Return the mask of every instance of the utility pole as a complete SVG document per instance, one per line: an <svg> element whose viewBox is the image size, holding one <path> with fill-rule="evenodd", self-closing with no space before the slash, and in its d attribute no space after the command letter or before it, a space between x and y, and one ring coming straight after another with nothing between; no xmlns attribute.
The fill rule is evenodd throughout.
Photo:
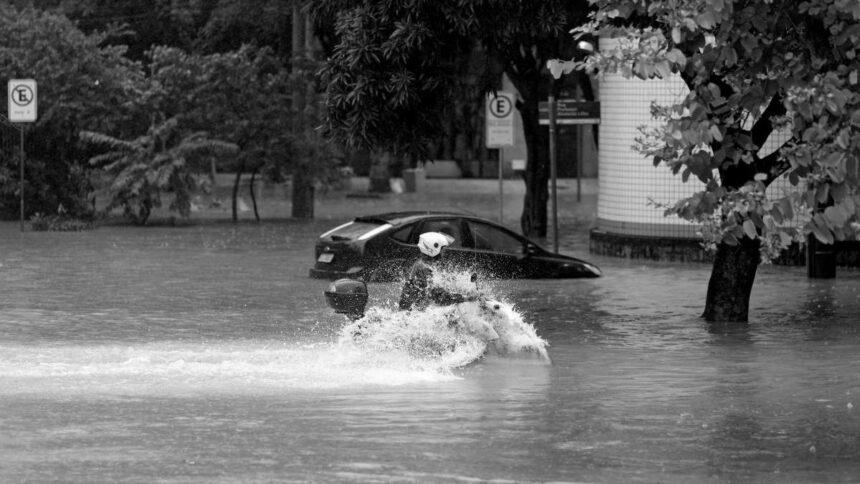
<svg viewBox="0 0 860 484"><path fill-rule="evenodd" d="M308 104L314 97L314 87L308 76L303 75L313 57L313 25L311 19L302 8L303 0L293 0L292 9L291 38L292 44L291 48L292 56L291 68L294 75L294 79L306 82L304 86L297 83L292 96L293 132L299 139L303 138L302 134L307 128L307 120L305 114ZM314 179L306 150L302 150L294 163L292 178L292 218L311 219L314 215Z"/></svg>
<svg viewBox="0 0 860 484"><path fill-rule="evenodd" d="M557 138L556 133L557 129L556 108L557 107L555 94L554 83L553 84L548 98L549 134L549 155L550 161L551 195L552 220L553 230L553 244L554 252L558 253L559 247L558 220L557 193Z"/></svg>
<svg viewBox="0 0 860 484"><path fill-rule="evenodd" d="M25 208L24 190L25 186L24 179L25 152L24 147L24 126L19 126L20 152L19 158L20 182L20 230L23 232L25 228Z"/></svg>

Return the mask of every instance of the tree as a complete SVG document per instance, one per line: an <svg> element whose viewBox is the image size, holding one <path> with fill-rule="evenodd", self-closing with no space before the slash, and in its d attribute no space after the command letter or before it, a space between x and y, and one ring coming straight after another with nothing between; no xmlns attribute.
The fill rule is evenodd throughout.
<svg viewBox="0 0 860 484"><path fill-rule="evenodd" d="M322 155L332 151L327 142L315 134L312 115L305 116L299 102L304 96L295 93L313 94L315 86L311 77L306 74L310 62L305 51L313 44L311 36L304 40L305 33L310 30L304 21L305 0L155 0L144 5L137 1L123 0L39 0L37 4L64 12L87 30L105 30L108 41L127 44L130 57L144 61L153 48L158 46L178 48L193 55L226 55L253 46L270 50L271 58L278 59L290 72L288 83L293 86L292 105L284 110L279 97L273 105L292 118L291 132L282 129L282 133L293 138L289 152L275 159L260 156L273 154L244 148L241 153L261 155L253 159L243 156L235 164L239 168L234 186L233 209L236 218L236 193L243 170L250 171L253 179L259 171L280 181L284 174L291 173L293 177L293 217L313 217L313 185L332 168L334 157ZM310 159L300 157L309 153L320 155ZM276 126L277 116L272 118L271 125ZM308 109L314 111L317 107L308 104ZM322 28L328 23L322 22L318 25ZM301 53L295 56L295 47Z"/></svg>
<svg viewBox="0 0 860 484"><path fill-rule="evenodd" d="M461 71L459 61L470 54L476 42L482 43L489 59L484 66L483 90L488 93L496 88L502 72L506 73L519 92L517 107L523 120L529 162L524 177L526 188L521 228L526 235L543 237L547 234L548 168L548 132L538 124L538 103L547 98L551 85L545 66L548 59L575 54L574 43L565 33L584 20L587 9L584 1L538 0L523 1L507 0L410 0L390 1L327 0L313 4L316 18L336 18L335 44L322 72L327 91L327 130L350 147L388 150L426 158L426 146L440 134L440 117L454 94L451 87Z"/></svg>
<svg viewBox="0 0 860 484"><path fill-rule="evenodd" d="M410 6L402 2L361 2L355 5L345 2L338 12L337 31L339 42L331 57L322 68L322 76L327 86L328 127L331 134L348 145L385 150L415 152L421 155L427 144L439 130L441 123L439 118L451 80L446 75L450 69L450 53L462 50L464 38L457 35L442 36L435 33L449 26L448 17L452 14L428 4L423 4L423 10L415 13L420 19L411 24L406 17Z"/></svg>
<svg viewBox="0 0 860 484"><path fill-rule="evenodd" d="M213 14L215 0L152 0L145 2L137 0L25 0L21 3L30 3L43 10L66 16L84 32L88 33L103 32L105 43L109 45L123 45L126 49L125 55L129 58L138 61L144 61L149 50L156 45L167 45L188 50L197 42L200 32Z"/></svg>
<svg viewBox="0 0 860 484"><path fill-rule="evenodd" d="M155 111L170 117L176 116L183 127L191 131L207 131L213 138L236 144L239 149L237 156L222 166L235 172L233 195L233 218L237 221L237 197L239 184L244 173L252 173L252 177L262 171L276 179L282 179L284 173L291 170L296 163L293 138L289 128L292 118L290 110L290 97L291 79L280 60L272 55L269 49L245 45L234 51L204 55L189 54L177 48L157 47L152 50L150 103Z"/></svg>
<svg viewBox="0 0 860 484"><path fill-rule="evenodd" d="M288 162L283 172L292 175L292 216L296 218L313 218L315 185L318 181L327 179L336 161L333 148L328 140L321 137L318 131L319 89L313 74L317 68L318 47L315 36L315 30L326 30L330 21L324 18L316 26L312 25L307 16L309 2L305 0L219 0L215 4L196 44L205 51L218 51L249 43L270 48L289 70L288 82L291 87L289 94L290 107L283 112L291 115L291 124L284 133L289 135L291 139ZM272 166L265 166L262 171L273 173Z"/></svg>
<svg viewBox="0 0 860 484"><path fill-rule="evenodd" d="M126 141L95 132L83 131L81 135L82 141L107 147L109 151L91 158L90 163L105 170L112 176L111 199L104 211L108 212L120 206L128 218L138 225L145 225L154 208L162 206L162 193L172 194L170 209L178 212L186 218L190 213L191 197L200 184L198 174L205 171L206 157L235 153L238 148L233 144L207 138L203 132L182 135L176 117L152 125L145 135Z"/></svg>
<svg viewBox="0 0 860 484"><path fill-rule="evenodd" d="M555 74L579 68L588 71L621 71L624 75L642 78L664 78L677 71L691 91L679 105L653 108L654 114L665 122L662 128L642 139L639 149L686 180L693 175L705 184L705 189L668 207L665 213L701 223L708 242L717 248L703 315L707 321L747 321L750 294L759 262L770 259L794 240L802 240L809 232L822 243L858 238L857 210L860 206L857 171L860 160L860 59L860 3L850 0L769 0L756 2L719 0L599 0L590 22L577 29L577 33L617 39L617 46L580 62L551 63ZM786 175L796 191L772 200L764 195L772 181ZM758 151L775 130L784 130L791 138L778 150L767 155ZM783 223L800 214L800 228Z"/></svg>
<svg viewBox="0 0 860 484"><path fill-rule="evenodd" d="M90 213L88 169L83 161L87 158L78 143L78 132L83 129L98 130L127 123L125 105L141 76L140 66L126 59L123 47L104 47L104 36L99 34L85 35L63 16L28 8L17 9L4 4L0 8L0 71L8 78L32 78L38 82L38 120L25 128L27 161L25 192L27 196L25 203L29 215L33 213L54 214L62 206L71 216L82 217ZM18 180L10 177L0 181L0 216L18 216ZM8 163L11 157L0 157L0 165Z"/></svg>
<svg viewBox="0 0 860 484"><path fill-rule="evenodd" d="M293 2L280 0L211 0L211 8L206 16L206 22L200 29L194 42L195 49L203 53L225 52L239 49L242 45L253 43L260 47L269 47L277 57L286 62L291 56Z"/></svg>
<svg viewBox="0 0 860 484"><path fill-rule="evenodd" d="M438 35L448 29L450 13L444 11L450 5L440 4L440 10L424 2L414 13L418 20L414 22L407 18L411 6L402 1L386 4L382 2L334 2L330 5L320 4L316 13L317 18L339 18L334 29L338 41L320 74L326 87L327 133L349 148L363 149L372 153L371 191L387 191L389 179L388 164L392 156L426 159L428 144L441 133L443 124L441 116L452 88L452 63L466 46L466 38L460 35Z"/></svg>

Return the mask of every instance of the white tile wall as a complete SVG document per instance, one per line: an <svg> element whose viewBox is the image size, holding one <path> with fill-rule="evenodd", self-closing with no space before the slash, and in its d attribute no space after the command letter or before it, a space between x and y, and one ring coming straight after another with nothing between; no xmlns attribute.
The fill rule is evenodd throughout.
<svg viewBox="0 0 860 484"><path fill-rule="evenodd" d="M662 104L670 105L680 101L689 91L680 78L668 80L652 80L626 79L619 74L602 74L599 78L601 109L601 124L599 132L599 190L597 214L599 227L608 231L634 232L638 235L690 237L695 233L695 225L676 217L664 217L661 209L649 205L649 199L662 203L670 203L701 189L702 183L692 178L685 184L665 166L654 167L652 161L636 152L632 147L639 132L638 128L643 125L656 126L657 122L651 118L650 107L652 100ZM601 40L601 48L605 48L605 40Z"/></svg>
<svg viewBox="0 0 860 484"><path fill-rule="evenodd" d="M675 104L690 92L680 77L664 80L656 79L645 81L638 79L625 79L621 74L599 74L599 86L601 109L601 123L599 133L599 189L597 213L599 228L606 231L645 236L695 237L696 225L676 217L663 217L663 210L649 205L649 199L662 203L671 203L688 196L702 189L703 184L692 176L685 184L664 165L654 167L652 161L636 152L632 147L640 126L656 126L658 122L651 118L650 109L652 101L665 105ZM762 148L761 155L771 151L782 145L789 133L775 133ZM788 180L783 178L770 185L769 192L776 198L790 188ZM603 50L609 45L606 39L601 39L600 45Z"/></svg>

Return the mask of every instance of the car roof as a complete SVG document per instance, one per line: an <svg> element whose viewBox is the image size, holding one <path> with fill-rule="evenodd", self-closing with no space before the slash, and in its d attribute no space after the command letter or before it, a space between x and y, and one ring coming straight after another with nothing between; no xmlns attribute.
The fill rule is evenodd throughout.
<svg viewBox="0 0 860 484"><path fill-rule="evenodd" d="M453 211L404 211L400 212L390 212L378 214L355 217L355 221L386 223L396 226L397 225L408 223L429 217L443 217L447 216L454 217L463 217L475 219L480 219L482 218Z"/></svg>
<svg viewBox="0 0 860 484"><path fill-rule="evenodd" d="M395 227L427 218L444 217L455 217L479 221L486 223L506 231L517 237L528 241L533 244L540 246L529 238L517 233L506 227L498 223L483 217L454 211L403 211L399 212L390 212L356 217L353 221L383 224L389 224ZM554 253L547 251L555 256L570 257Z"/></svg>

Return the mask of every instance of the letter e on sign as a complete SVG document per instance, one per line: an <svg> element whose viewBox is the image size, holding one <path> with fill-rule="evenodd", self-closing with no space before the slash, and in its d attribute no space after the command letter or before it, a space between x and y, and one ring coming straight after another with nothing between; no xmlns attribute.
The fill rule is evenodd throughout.
<svg viewBox="0 0 860 484"><path fill-rule="evenodd" d="M8 118L10 122L35 122L37 118L37 90L36 81L31 79L13 79L8 81Z"/></svg>
<svg viewBox="0 0 860 484"><path fill-rule="evenodd" d="M501 95L489 100L490 105L489 108L492 115L497 118L506 118L512 111L512 103L510 98L505 95Z"/></svg>

